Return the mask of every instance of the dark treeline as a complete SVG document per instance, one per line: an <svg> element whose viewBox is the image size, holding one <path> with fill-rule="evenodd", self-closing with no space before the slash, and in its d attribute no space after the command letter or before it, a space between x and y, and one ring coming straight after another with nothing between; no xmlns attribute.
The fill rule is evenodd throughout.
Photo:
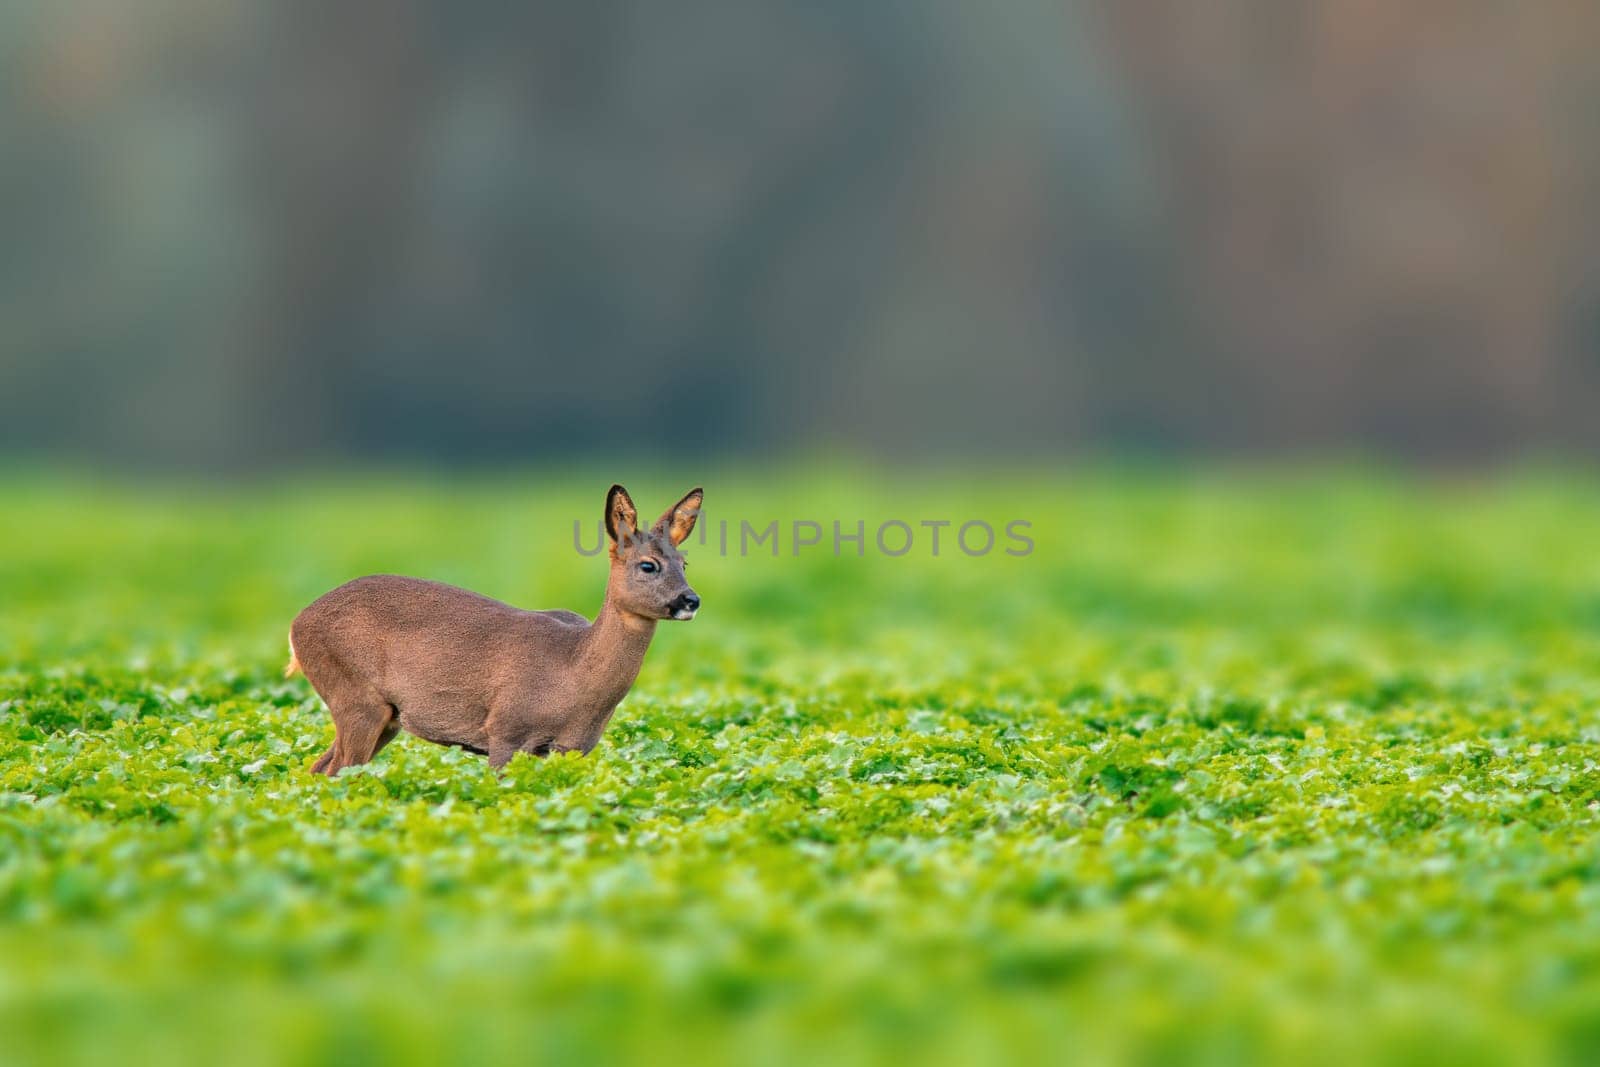
<svg viewBox="0 0 1600 1067"><path fill-rule="evenodd" d="M24 5L0 15L0 144L0 445L179 467L393 455L481 461L627 446L705 450L837 446L898 454L1134 448L1254 451L1356 448L1435 460L1600 448L1600 78L1600 8L1555 0L1489 5L1273 0L1015 5L734 2L479 5L409 0L155 0L151 3Z"/></svg>

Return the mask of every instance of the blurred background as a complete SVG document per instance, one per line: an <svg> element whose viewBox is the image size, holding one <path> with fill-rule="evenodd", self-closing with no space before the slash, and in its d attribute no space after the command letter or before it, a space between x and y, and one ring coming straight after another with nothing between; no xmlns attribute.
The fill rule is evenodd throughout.
<svg viewBox="0 0 1600 1067"><path fill-rule="evenodd" d="M250 3L245 0L79 0L7 5L0 13L0 449L8 455L195 472L370 461L496 463L631 450L695 453L840 451L893 458L1103 453L1356 454L1455 464L1600 450L1600 8L1567 0L1469 4L1312 0L1012 4L735 2L466 5L416 0Z"/></svg>

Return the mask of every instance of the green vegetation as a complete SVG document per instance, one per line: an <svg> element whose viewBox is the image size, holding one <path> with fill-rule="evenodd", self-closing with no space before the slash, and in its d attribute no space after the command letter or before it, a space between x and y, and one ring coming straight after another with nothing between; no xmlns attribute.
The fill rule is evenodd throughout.
<svg viewBox="0 0 1600 1067"><path fill-rule="evenodd" d="M983 1052L1055 1059L1593 1061L1600 1028L1600 492L1583 477L1528 474L1477 484L1432 484L1337 472L1186 477L1150 472L912 479L795 471L708 477L708 519L1031 519L1037 549L1028 557L911 554L732 558L689 544L701 619L663 628L637 685L592 757L516 761L503 781L476 758L402 736L372 765L328 782L305 773L332 730L305 681L280 677L288 619L338 581L372 570L425 574L527 605L595 610L605 567L573 552L571 520L596 518L608 479L323 483L227 490L134 489L11 475L0 537L0 1061L252 1062L554 1058L782 1062L968 1062ZM661 476L629 484L641 505L665 506L691 479Z"/></svg>

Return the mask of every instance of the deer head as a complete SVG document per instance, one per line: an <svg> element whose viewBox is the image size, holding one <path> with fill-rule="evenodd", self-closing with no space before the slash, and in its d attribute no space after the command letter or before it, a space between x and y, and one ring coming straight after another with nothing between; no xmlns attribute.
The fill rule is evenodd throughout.
<svg viewBox="0 0 1600 1067"><path fill-rule="evenodd" d="M621 485L613 485L606 496L605 525L611 541L611 569L606 599L619 610L647 619L693 620L701 602L699 596L689 587L685 575L686 562L678 548L694 529L703 499L703 491L697 486L664 513L648 530L640 528L634 503Z"/></svg>

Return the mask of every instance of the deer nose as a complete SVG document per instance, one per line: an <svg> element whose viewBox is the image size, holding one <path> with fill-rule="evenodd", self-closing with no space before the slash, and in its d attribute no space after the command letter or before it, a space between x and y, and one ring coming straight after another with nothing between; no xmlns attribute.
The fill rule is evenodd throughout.
<svg viewBox="0 0 1600 1067"><path fill-rule="evenodd" d="M685 610L696 611L699 609L701 601L697 594L691 592L683 595L680 599L680 604Z"/></svg>

